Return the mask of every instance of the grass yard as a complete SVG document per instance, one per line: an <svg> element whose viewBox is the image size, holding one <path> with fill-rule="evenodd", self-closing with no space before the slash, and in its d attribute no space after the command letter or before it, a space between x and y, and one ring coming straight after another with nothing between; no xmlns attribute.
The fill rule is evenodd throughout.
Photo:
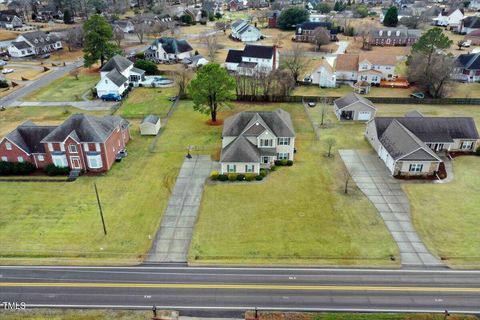
<svg viewBox="0 0 480 320"><path fill-rule="evenodd" d="M172 102L169 101L169 97L174 96L178 94L178 90L176 86L172 87L166 88L135 88L129 95L128 99L124 102L119 110L119 115L129 118L142 118L148 114L152 114L160 116L162 120L165 117L171 106Z"/></svg>
<svg viewBox="0 0 480 320"><path fill-rule="evenodd" d="M291 113L297 135L296 144L297 152L294 166L282 168L270 175L263 183L251 184L225 184L207 185L204 193L199 217L189 254L191 263L244 263L259 264L263 263L329 265L335 264L350 265L371 265L394 266L399 264L390 260L389 256L398 254L396 246L382 221L369 201L354 187L349 195L344 195L342 189L343 163L337 154L332 158L325 158L325 149L323 141L315 141L313 131L303 107L299 104L266 104L260 109L274 109L280 107ZM333 134L340 135L346 143L342 147L357 147L356 140L362 140L361 132L354 131L348 126L340 126ZM259 108L254 106L237 104L234 110L222 112L221 118L239 111Z"/></svg>
<svg viewBox="0 0 480 320"><path fill-rule="evenodd" d="M154 236L167 203L171 189L184 157L187 145L202 146L218 145L219 127L209 127L206 123L204 115L193 111L190 102L182 102L158 141L160 152L152 153L148 151L154 138L148 137L140 137L138 131L138 120L132 120L132 139L128 146L129 156L120 163L116 163L109 172L101 176L84 176L72 183L0 183L0 192L2 196L0 222L1 263L19 262L24 263L83 263L87 264L138 263L151 244L150 236ZM97 184L104 212L108 235L104 237L102 229L93 186L94 181ZM34 109L25 109L22 120L27 120ZM10 109L1 113L4 121L8 121ZM17 112L11 115L14 120L20 116L21 109L11 109ZM54 118L59 122L69 115L62 116L57 113ZM38 109L43 113L50 109Z"/></svg>
<svg viewBox="0 0 480 320"><path fill-rule="evenodd" d="M37 90L27 96L22 100L29 101L82 101L82 95L95 86L99 79L99 75L83 72L81 72L77 81L74 76L68 75L64 76L52 82L48 85Z"/></svg>
<svg viewBox="0 0 480 320"><path fill-rule="evenodd" d="M334 96L341 97L354 91L350 85L341 85L336 88L321 88L315 85L309 86L300 86L295 88L293 95L300 96ZM388 88L372 87L369 93L362 96L369 97L409 97L410 93L417 91L415 87L411 87L406 89L396 88Z"/></svg>

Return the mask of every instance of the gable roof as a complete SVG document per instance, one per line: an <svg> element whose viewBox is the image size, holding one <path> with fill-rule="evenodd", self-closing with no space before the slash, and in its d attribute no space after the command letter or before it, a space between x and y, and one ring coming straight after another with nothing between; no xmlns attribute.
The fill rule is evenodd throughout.
<svg viewBox="0 0 480 320"><path fill-rule="evenodd" d="M387 54L364 53L363 53L359 53L359 62L366 60L373 64L380 65L396 65L396 56Z"/></svg>
<svg viewBox="0 0 480 320"><path fill-rule="evenodd" d="M8 134L7 133L6 138L23 150L28 154L37 153L45 153L44 145L41 142L42 139L50 133L57 127L53 126L36 126L32 121L27 121L22 124Z"/></svg>
<svg viewBox="0 0 480 320"><path fill-rule="evenodd" d="M169 54L178 54L191 51L194 50L186 40L177 40L176 38L170 37L162 37L160 38L155 40L153 44L156 45L161 45L165 52Z"/></svg>
<svg viewBox="0 0 480 320"><path fill-rule="evenodd" d="M101 69L102 72L107 72L109 71L116 70L121 73L132 65L133 65L133 62L120 55L117 54L108 61Z"/></svg>
<svg viewBox="0 0 480 320"><path fill-rule="evenodd" d="M224 148L223 148L221 153L220 162L260 162L260 153L259 149L246 138L240 134L237 138Z"/></svg>
<svg viewBox="0 0 480 320"><path fill-rule="evenodd" d="M251 119L261 119L261 124L278 137L295 137L295 131L291 119L290 114L282 109L278 109L274 111L257 111L259 112L250 111L242 112L226 119L224 123L224 127L222 132L222 136L237 136L243 134L245 130L249 130L249 127L257 123ZM254 131L257 135L262 133L264 130L260 131L262 132ZM253 134L253 131L249 131L249 134Z"/></svg>
<svg viewBox="0 0 480 320"><path fill-rule="evenodd" d="M273 46L253 45L249 45L247 44L244 49L243 52L243 56L245 57L249 57L267 59L271 59L274 53L274 48Z"/></svg>
<svg viewBox="0 0 480 320"><path fill-rule="evenodd" d="M31 48L31 47L27 42L23 41L15 42L15 41L10 43L12 44L12 45L18 49L24 49Z"/></svg>
<svg viewBox="0 0 480 320"><path fill-rule="evenodd" d="M337 57L335 64L335 70L340 71L357 71L358 69L359 59L359 55L357 54L338 54Z"/></svg>
<svg viewBox="0 0 480 320"><path fill-rule="evenodd" d="M115 69L114 69L107 73L106 77L112 81L118 87L122 86L126 82L128 81L128 77L127 79L125 76Z"/></svg>
<svg viewBox="0 0 480 320"><path fill-rule="evenodd" d="M411 132L406 128L397 120L392 120L379 139L383 146L395 161L415 153L415 159L411 158L409 160L439 161L440 160L431 149L426 146L424 142L419 139Z"/></svg>
<svg viewBox="0 0 480 320"><path fill-rule="evenodd" d="M376 108L374 104L369 100L353 92L351 93L350 93L345 96L335 100L334 102L338 109L342 109L354 103L359 102L364 104L376 110Z"/></svg>
<svg viewBox="0 0 480 320"><path fill-rule="evenodd" d="M69 136L73 136L79 142L99 142L97 143L105 142L112 132L119 126L123 128L128 126L128 122L119 116L108 116L98 117L82 114L74 114L64 122L43 138L42 143L57 142L63 142Z"/></svg>
<svg viewBox="0 0 480 320"><path fill-rule="evenodd" d="M456 66L461 67L465 69L474 70L480 69L480 53L475 53L477 54L462 54L457 57L455 61Z"/></svg>
<svg viewBox="0 0 480 320"><path fill-rule="evenodd" d="M160 117L153 115L149 115L147 116L143 119L141 123L149 123L156 124L160 119Z"/></svg>
<svg viewBox="0 0 480 320"><path fill-rule="evenodd" d="M242 60L243 50L240 50L230 49L228 52L226 59L226 62L229 63L240 63Z"/></svg>
<svg viewBox="0 0 480 320"><path fill-rule="evenodd" d="M463 19L463 27L470 28L479 28L480 30L480 17L476 16L468 16Z"/></svg>
<svg viewBox="0 0 480 320"><path fill-rule="evenodd" d="M467 34L466 36L467 38L470 37L480 37L480 26L478 30L474 30Z"/></svg>
<svg viewBox="0 0 480 320"><path fill-rule="evenodd" d="M59 40L58 39L55 35L51 34L48 34L42 31L35 31L33 32L29 32L20 34L19 36L21 36L27 40L32 46L37 47L43 47L43 46L55 43Z"/></svg>

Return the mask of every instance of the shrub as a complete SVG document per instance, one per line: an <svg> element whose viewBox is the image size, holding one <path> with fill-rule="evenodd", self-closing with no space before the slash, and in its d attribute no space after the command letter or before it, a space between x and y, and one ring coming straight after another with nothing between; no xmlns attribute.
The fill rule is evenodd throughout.
<svg viewBox="0 0 480 320"><path fill-rule="evenodd" d="M263 180L263 176L261 175L256 175L255 178L258 182L259 181Z"/></svg>
<svg viewBox="0 0 480 320"><path fill-rule="evenodd" d="M151 61L142 59L138 59L134 64L134 67L144 70L147 75L155 75L159 74L159 71L157 67L157 64Z"/></svg>
<svg viewBox="0 0 480 320"><path fill-rule="evenodd" d="M245 175L243 174L237 174L237 179L235 180L239 181L243 181L245 179Z"/></svg>
<svg viewBox="0 0 480 320"><path fill-rule="evenodd" d="M480 146L478 147L477 148L475 154L478 156L480 156Z"/></svg>
<svg viewBox="0 0 480 320"><path fill-rule="evenodd" d="M219 174L219 172L217 171L212 171L210 175L212 181L213 180L218 180Z"/></svg>
<svg viewBox="0 0 480 320"><path fill-rule="evenodd" d="M276 165L272 165L270 168L270 172L271 170L272 172L277 170L277 166Z"/></svg>
<svg viewBox="0 0 480 320"><path fill-rule="evenodd" d="M288 161L289 160L284 159L282 160L280 160L280 162L282 166L286 166Z"/></svg>
<svg viewBox="0 0 480 320"><path fill-rule="evenodd" d="M28 162L6 162L2 161L1 163L0 161L0 175L4 176L11 175L28 175L34 172L36 168L35 167L34 165Z"/></svg>
<svg viewBox="0 0 480 320"><path fill-rule="evenodd" d="M8 81L4 79L0 79L0 88L8 88L9 86L8 82L6 82Z"/></svg>
<svg viewBox="0 0 480 320"><path fill-rule="evenodd" d="M276 166L281 166L281 160L275 160L274 163Z"/></svg>
<svg viewBox="0 0 480 320"><path fill-rule="evenodd" d="M13 172L13 166L14 164L10 162L1 161L0 164L0 175L4 176L11 175Z"/></svg>
<svg viewBox="0 0 480 320"><path fill-rule="evenodd" d="M256 175L253 173L249 173L245 174L245 180L248 181L252 181L254 180Z"/></svg>
<svg viewBox="0 0 480 320"><path fill-rule="evenodd" d="M237 174L235 173L229 173L228 176L228 180L232 182L237 180Z"/></svg>
<svg viewBox="0 0 480 320"><path fill-rule="evenodd" d="M288 166L292 166L293 164L293 160L288 160L286 165Z"/></svg>
<svg viewBox="0 0 480 320"><path fill-rule="evenodd" d="M66 175L69 174L70 170L68 167L58 167L53 164L48 164L44 169L45 173L50 176Z"/></svg>
<svg viewBox="0 0 480 320"><path fill-rule="evenodd" d="M187 14L180 16L180 21L185 24L191 25L193 22L193 18L189 15L185 15Z"/></svg>
<svg viewBox="0 0 480 320"><path fill-rule="evenodd" d="M218 176L218 180L221 181L227 181L228 179L227 175L223 174L221 174Z"/></svg>
<svg viewBox="0 0 480 320"><path fill-rule="evenodd" d="M259 175L263 177L267 176L268 173L266 169L260 169L260 174Z"/></svg>

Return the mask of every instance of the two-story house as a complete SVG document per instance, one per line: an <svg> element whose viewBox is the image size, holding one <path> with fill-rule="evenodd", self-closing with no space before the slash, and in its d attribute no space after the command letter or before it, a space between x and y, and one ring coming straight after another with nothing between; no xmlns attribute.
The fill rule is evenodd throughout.
<svg viewBox="0 0 480 320"><path fill-rule="evenodd" d="M258 174L261 168L268 168L273 164L275 160L294 160L295 131L293 125L290 114L282 109L278 109L274 111L242 112L225 119L224 126L222 133L222 150L220 159L221 171L222 174L231 173L254 173Z"/></svg>
<svg viewBox="0 0 480 320"><path fill-rule="evenodd" d="M421 35L421 30L396 27L398 28L384 28L372 30L369 34L368 43L369 46L410 46L414 44L418 39Z"/></svg>
<svg viewBox="0 0 480 320"><path fill-rule="evenodd" d="M462 19L460 28L459 33L468 35L474 31L480 30L480 17L478 16L469 16Z"/></svg>
<svg viewBox="0 0 480 320"><path fill-rule="evenodd" d="M229 71L248 76L251 76L259 72L262 73L269 73L275 70L279 67L279 52L277 46L246 45L244 50L238 50L230 49L227 55L225 66Z"/></svg>
<svg viewBox="0 0 480 320"><path fill-rule="evenodd" d="M62 44L57 36L40 31L35 31L18 35L16 39L8 46L8 51L11 57L23 57L35 55L39 55L51 52L62 49Z"/></svg>
<svg viewBox="0 0 480 320"><path fill-rule="evenodd" d="M133 23L131 21L127 20L118 20L113 23L113 28L114 30L117 29L123 32L124 33L132 33L135 31L135 27Z"/></svg>
<svg viewBox="0 0 480 320"><path fill-rule="evenodd" d="M371 84L379 84L383 80L392 80L395 75L396 56L390 55L385 55L366 53L361 53L359 54L342 54L338 55L335 64L335 72L336 80L340 82L350 82L365 81Z"/></svg>
<svg viewBox="0 0 480 320"><path fill-rule="evenodd" d="M109 94L115 94L121 96L124 94L130 85L136 86L138 82L145 79L145 71L133 66L133 62L120 55L115 55L101 68L100 73L101 80L96 85L97 96L101 98L103 96Z"/></svg>
<svg viewBox="0 0 480 320"><path fill-rule="evenodd" d="M376 117L368 122L365 134L366 138L383 161L393 176L432 176L439 170L439 166L443 161L437 153L454 152L471 153L475 151L479 143L479 135L472 117L426 117L418 112L412 112L403 117Z"/></svg>
<svg viewBox="0 0 480 320"><path fill-rule="evenodd" d="M314 30L318 28L324 28L329 31L330 35L330 41L337 41L337 35L339 32L339 27L333 27L332 22L304 22L304 23L297 25L295 35L295 41L300 42L312 42L314 34Z"/></svg>
<svg viewBox="0 0 480 320"><path fill-rule="evenodd" d="M249 21L242 19L236 20L231 26L231 37L236 40L244 42L254 42L259 40L262 38L262 34L260 30L254 26L251 25Z"/></svg>
<svg viewBox="0 0 480 320"><path fill-rule="evenodd" d="M23 26L23 22L21 18L17 15L7 14L0 13L0 26L1 28L10 29L20 28Z"/></svg>
<svg viewBox="0 0 480 320"><path fill-rule="evenodd" d="M28 121L19 126L0 140L0 160L7 162L30 162L37 168L43 168L49 164L53 164L58 167L66 167L82 171L99 172L109 170L113 164L118 153L124 150L130 138L128 122L119 116L108 116L98 117L81 114L75 114L68 118L65 122L58 126L38 126Z"/></svg>
<svg viewBox="0 0 480 320"><path fill-rule="evenodd" d="M186 58L189 58L192 54L193 49L190 45L186 40L177 40L176 38L168 37L161 37L161 38L154 40L145 52L144 55L147 60L153 61L157 63L175 63L181 61Z"/></svg>
<svg viewBox="0 0 480 320"><path fill-rule="evenodd" d="M455 60L454 68L451 77L455 80L465 82L476 82L480 81L480 52L475 54L462 54L458 56Z"/></svg>
<svg viewBox="0 0 480 320"><path fill-rule="evenodd" d="M460 27L462 19L464 18L464 14L463 9L455 8L453 8L448 11L445 10L441 12L440 13L437 17L433 19L434 24L438 26L442 26L446 27L451 30L456 30Z"/></svg>

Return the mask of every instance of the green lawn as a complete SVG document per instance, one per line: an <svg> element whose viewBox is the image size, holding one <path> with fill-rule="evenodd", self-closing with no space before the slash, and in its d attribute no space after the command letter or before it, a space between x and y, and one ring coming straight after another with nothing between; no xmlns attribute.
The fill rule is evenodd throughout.
<svg viewBox="0 0 480 320"><path fill-rule="evenodd" d="M336 88L321 88L315 85L309 86L299 86L294 90L293 95L300 96L332 96L341 97L350 93L353 92L353 88L348 85L341 85ZM369 93L363 96L370 97L409 97L410 93L414 92L415 88L412 87L407 89L395 88L388 88L372 87Z"/></svg>
<svg viewBox="0 0 480 320"><path fill-rule="evenodd" d="M81 73L78 80L69 75L60 78L52 82L48 85L35 91L24 98L25 101L82 101L82 95L87 91L95 86L99 79L99 74L89 74Z"/></svg>
<svg viewBox="0 0 480 320"><path fill-rule="evenodd" d="M407 184L403 186L411 201L414 222L415 226L428 246L436 255L446 258L448 265L480 268L480 157L470 156L456 158L454 162L454 181L448 184L439 185L425 184Z"/></svg>
<svg viewBox="0 0 480 320"><path fill-rule="evenodd" d="M163 119L166 115L172 103L169 101L169 97L174 96L178 94L178 89L175 87L163 88L135 88L130 94L127 100L122 104L118 114L124 117L131 118L142 118L149 114L154 114L159 116Z"/></svg>
<svg viewBox="0 0 480 320"><path fill-rule="evenodd" d="M169 194L184 157L187 145L202 146L218 145L219 127L211 128L205 122L205 116L192 110L191 102L180 103L180 105L157 143L160 152L152 153L148 151L153 138L149 137L140 137L138 131L138 120L132 120L132 139L128 146L129 156L120 163L116 163L107 174L100 176L84 176L72 183L0 183L0 192L2 196L2 208L0 216L0 253L3 263L19 261L23 263L48 263L50 259L65 259L65 263L132 263L140 261L144 253L148 251L151 244L150 236L154 236L167 202ZM93 182L97 183L104 212L108 235L103 234L93 186ZM45 258L40 261L29 258ZM6 118L8 114L2 113Z"/></svg>
<svg viewBox="0 0 480 320"><path fill-rule="evenodd" d="M356 188L352 188L350 195L344 195L342 188L343 164L338 155L330 159L325 157L325 149L322 141L314 141L314 134L303 108L300 104L283 104L280 106L291 113L297 135L296 144L297 152L294 166L281 168L270 175L264 183L236 185L220 184L207 186L204 192L200 213L189 254L191 263L269 263L290 264L301 263L305 264L380 265L398 265L389 259L389 255L397 255L397 248L371 203ZM350 128L344 127L335 134L345 135L341 138L354 144ZM249 105L238 105L228 113L251 109L259 109ZM260 109L274 109L281 105L265 105ZM361 134L355 133L361 139Z"/></svg>

